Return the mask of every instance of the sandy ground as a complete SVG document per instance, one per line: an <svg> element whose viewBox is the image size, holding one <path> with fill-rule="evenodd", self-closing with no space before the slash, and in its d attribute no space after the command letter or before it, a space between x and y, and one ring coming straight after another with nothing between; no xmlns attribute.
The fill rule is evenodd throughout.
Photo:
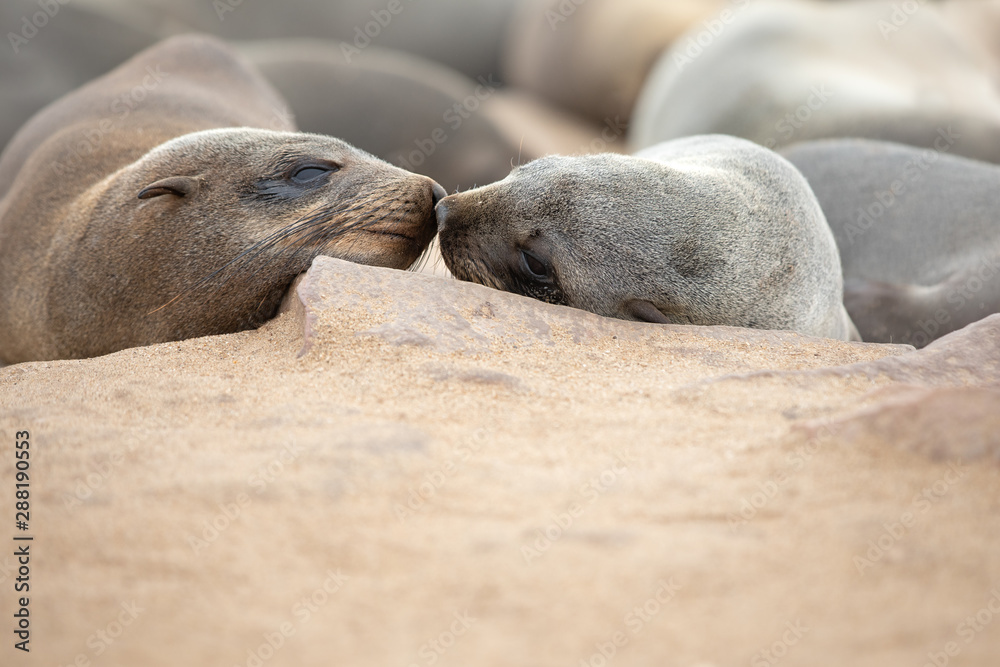
<svg viewBox="0 0 1000 667"><path fill-rule="evenodd" d="M0 557L3 665L474 665L851 666L996 665L1000 643L1000 315L915 352L905 347L842 343L777 332L647 325L613 321L431 276L371 268L320 258L286 313L258 331L141 348L91 360L20 364L0 370L0 485L7 543ZM27 430L31 441L31 654L12 649L15 576L13 485L15 432Z"/></svg>

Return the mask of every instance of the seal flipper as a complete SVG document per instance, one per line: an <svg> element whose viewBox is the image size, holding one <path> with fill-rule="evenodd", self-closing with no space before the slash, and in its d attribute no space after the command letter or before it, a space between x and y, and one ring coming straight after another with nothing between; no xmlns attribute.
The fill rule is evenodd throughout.
<svg viewBox="0 0 1000 667"><path fill-rule="evenodd" d="M672 322L659 310L649 301L643 300L630 300L625 305L625 312L629 315L640 321L663 324L671 324Z"/></svg>

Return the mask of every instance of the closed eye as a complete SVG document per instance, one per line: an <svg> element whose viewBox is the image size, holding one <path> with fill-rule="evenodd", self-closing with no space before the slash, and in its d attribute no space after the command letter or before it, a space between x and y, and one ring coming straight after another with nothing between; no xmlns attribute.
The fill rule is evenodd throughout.
<svg viewBox="0 0 1000 667"><path fill-rule="evenodd" d="M538 280L549 280L549 271L547 266L539 259L530 253L522 249L520 252L523 264L529 274L534 278Z"/></svg>
<svg viewBox="0 0 1000 667"><path fill-rule="evenodd" d="M311 166L306 166L299 169L292 174L291 179L293 182L301 184L312 182L335 169L329 167Z"/></svg>

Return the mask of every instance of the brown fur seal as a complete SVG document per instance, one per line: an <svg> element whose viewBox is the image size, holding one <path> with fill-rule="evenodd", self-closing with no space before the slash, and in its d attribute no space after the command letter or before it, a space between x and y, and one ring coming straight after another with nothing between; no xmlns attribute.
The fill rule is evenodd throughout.
<svg viewBox="0 0 1000 667"><path fill-rule="evenodd" d="M896 144L858 140L829 140L796 145L786 150L786 157L808 178L837 240L844 271L846 307L865 341L910 344L920 347L1000 310L1000 166Z"/></svg>
<svg viewBox="0 0 1000 667"><path fill-rule="evenodd" d="M861 137L933 148L943 135L952 145L952 153L1000 163L1000 92L978 49L948 22L937 4L859 1L756 4L741 0L743 6L717 34L693 34L680 38L669 52L665 52L644 85L629 132L633 150L685 135L719 133L742 137L772 148L820 138Z"/></svg>
<svg viewBox="0 0 1000 667"><path fill-rule="evenodd" d="M432 180L397 169L337 139L293 132L282 100L257 73L215 38L191 36L169 39L42 111L17 136L0 160L0 174L17 174L0 206L0 357L9 361L95 356L127 347L252 328L272 316L289 284L320 253L369 264L405 269L419 256L435 233L434 204L445 192Z"/></svg>
<svg viewBox="0 0 1000 667"><path fill-rule="evenodd" d="M441 199L437 207L441 250L448 267L457 278L612 317L653 322L793 330L805 334L846 340L856 335L842 304L842 282L836 244L809 186L791 164L773 152L743 140L719 135L670 141L632 157L613 154L543 158L515 170L501 182Z"/></svg>

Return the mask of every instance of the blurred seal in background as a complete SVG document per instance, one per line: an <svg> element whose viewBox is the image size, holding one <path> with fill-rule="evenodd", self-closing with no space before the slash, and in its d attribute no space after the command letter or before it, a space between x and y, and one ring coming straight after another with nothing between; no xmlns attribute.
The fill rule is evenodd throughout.
<svg viewBox="0 0 1000 667"><path fill-rule="evenodd" d="M825 3L801 1L753 4L732 13L729 21L714 35L696 27L664 53L644 85L633 120L629 140L635 150L672 138L705 133L722 133L742 137L772 148L817 138L856 137L886 140L932 149L945 137L952 153L994 162L1000 161L1000 95L984 51L958 29L937 4L921 3L919 10L907 15L899 3L862 1Z"/></svg>
<svg viewBox="0 0 1000 667"><path fill-rule="evenodd" d="M644 80L660 54L692 26L709 19L728 5L720 0L522 0L511 24L503 51L503 74L507 81L601 124L610 121L627 122Z"/></svg>
<svg viewBox="0 0 1000 667"><path fill-rule="evenodd" d="M921 347L940 337L1000 311L1000 166L898 144L860 140L828 140L799 144L786 149L785 156L806 176L820 203L838 243L845 279L845 304L864 340L872 342L906 343Z"/></svg>

